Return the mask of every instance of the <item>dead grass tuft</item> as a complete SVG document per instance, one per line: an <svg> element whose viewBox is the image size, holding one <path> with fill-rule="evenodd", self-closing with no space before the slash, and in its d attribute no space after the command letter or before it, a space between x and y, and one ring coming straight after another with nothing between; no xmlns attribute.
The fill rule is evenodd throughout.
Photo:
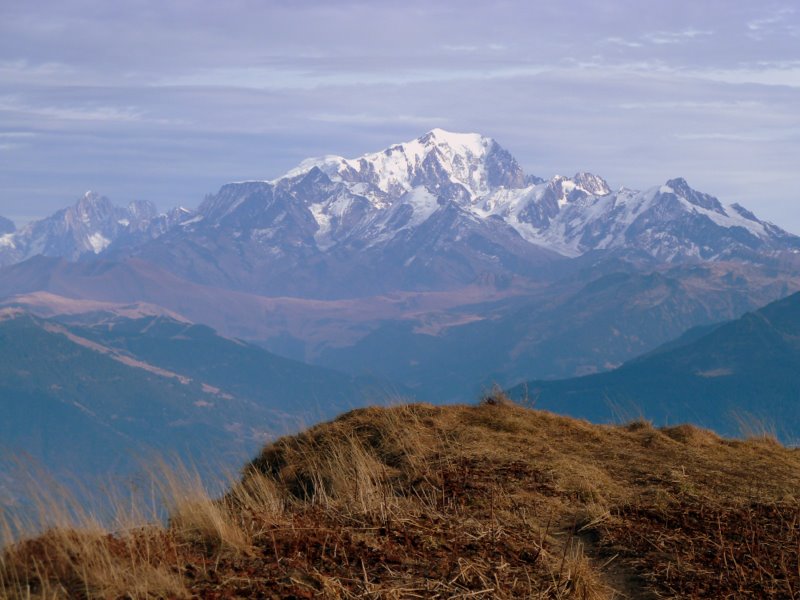
<svg viewBox="0 0 800 600"><path fill-rule="evenodd" d="M177 549L169 539L158 532L143 530L112 536L104 532L53 529L36 538L21 541L5 549L0 560L0 590L2 597L11 599L34 598L184 598L190 596L172 559Z"/></svg>
<svg viewBox="0 0 800 600"><path fill-rule="evenodd" d="M518 406L505 392L499 385L495 385L490 392L484 395L480 402L481 405L496 406Z"/></svg>
<svg viewBox="0 0 800 600"><path fill-rule="evenodd" d="M661 431L670 438L681 443L697 446L706 446L720 443L721 437L709 430L699 428L689 424L683 424L677 426L661 428Z"/></svg>
<svg viewBox="0 0 800 600"><path fill-rule="evenodd" d="M738 426L741 437L750 440L774 445L779 444L777 436L777 429L774 423L767 419L745 412L732 414L734 420Z"/></svg>
<svg viewBox="0 0 800 600"><path fill-rule="evenodd" d="M633 420L627 423L623 426L626 430L631 432L650 431L654 430L654 428L651 421L645 419L640 417Z"/></svg>
<svg viewBox="0 0 800 600"><path fill-rule="evenodd" d="M219 500L212 499L198 472L180 463L168 465L162 462L158 464L154 480L156 487L169 514L169 528L181 542L203 545L210 552L222 550L232 550L246 553L252 544L249 532L240 522L239 516L240 511L236 510L230 496Z"/></svg>

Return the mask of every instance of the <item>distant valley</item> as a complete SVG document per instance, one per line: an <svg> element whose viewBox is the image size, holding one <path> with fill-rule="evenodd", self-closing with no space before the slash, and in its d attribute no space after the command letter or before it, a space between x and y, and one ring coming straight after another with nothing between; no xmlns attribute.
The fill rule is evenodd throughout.
<svg viewBox="0 0 800 600"><path fill-rule="evenodd" d="M131 476L140 468L142 458L157 452L169 457L180 456L201 468L235 468L269 439L294 431L308 422L326 418L364 403L381 401L387 396L387 387L376 381L361 380L273 355L263 349L215 334L210 328L161 315L148 315L148 307L128 308L126 317L106 310L56 320L39 318L18 307L0 308L0 394L4 415L0 429L3 458L9 453L57 476L70 474L80 480L112 472L118 477Z"/></svg>

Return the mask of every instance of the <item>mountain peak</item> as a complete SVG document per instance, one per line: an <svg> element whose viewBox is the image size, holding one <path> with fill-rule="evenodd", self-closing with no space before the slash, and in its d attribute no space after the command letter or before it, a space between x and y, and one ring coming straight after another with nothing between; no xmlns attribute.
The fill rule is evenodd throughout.
<svg viewBox="0 0 800 600"><path fill-rule="evenodd" d="M434 128L412 141L395 144L380 151L349 159L336 155L329 155L307 159L280 177L269 182L273 184L304 175L316 167L333 181L351 184L368 184L373 190L365 192L375 205L383 205L386 195L399 196L417 187L424 187L438 194L446 187L454 194L464 193L473 200L486 195L496 188L523 188L530 183L516 160L492 138L476 133L458 133L439 128Z"/></svg>
<svg viewBox="0 0 800 600"><path fill-rule="evenodd" d="M665 193L672 193L683 198L692 204L696 206L722 214L726 214L724 208L717 198L708 194L699 192L693 189L684 178L679 177L668 180L662 190Z"/></svg>
<svg viewBox="0 0 800 600"><path fill-rule="evenodd" d="M427 148L437 148L449 164L443 165L446 171L455 176L454 181L463 184L473 196L482 196L497 188L522 188L530 185L531 181L525 174L513 156L492 138L476 133L454 133L436 127L415 141ZM406 147L415 143L411 142L398 147ZM542 182L537 178L533 178L533 183Z"/></svg>
<svg viewBox="0 0 800 600"><path fill-rule="evenodd" d="M128 204L127 211L132 217L138 220L145 221L154 218L158 213L156 206L151 201L145 200L133 200Z"/></svg>
<svg viewBox="0 0 800 600"><path fill-rule="evenodd" d="M452 132L439 128L434 128L416 140L421 143L426 144L432 143L438 145L448 146L460 154L468 154L479 155L485 152L485 150L493 145L494 140L476 133L462 133Z"/></svg>
<svg viewBox="0 0 800 600"><path fill-rule="evenodd" d="M572 177L572 181L580 188L590 194L598 196L603 196L611 193L611 189L606 181L601 177L588 172L578 172Z"/></svg>
<svg viewBox="0 0 800 600"><path fill-rule="evenodd" d="M47 217L29 223L19 230L4 231L3 221L0 216L0 265L11 264L30 258L38 254L75 260L86 254L100 254L121 238L126 238L128 243L133 239L147 240L158 236L181 219L159 218L156 206L147 200L134 200L125 207L116 205L109 198L89 189L71 205L58 211Z"/></svg>
<svg viewBox="0 0 800 600"><path fill-rule="evenodd" d="M91 221L101 220L105 218L114 211L115 207L108 198L93 191L87 191L71 208L67 210L67 220L77 219L87 224Z"/></svg>
<svg viewBox="0 0 800 600"><path fill-rule="evenodd" d="M693 191L684 177L678 177L668 180L665 184L666 186L672 188L676 192L682 194Z"/></svg>
<svg viewBox="0 0 800 600"><path fill-rule="evenodd" d="M107 198L92 190L88 190L77 201L74 206L78 208L84 207L95 206L101 204L106 204L111 202Z"/></svg>
<svg viewBox="0 0 800 600"><path fill-rule="evenodd" d="M494 187L524 187L525 177L517 162L492 139L476 133L457 133L435 128L415 140L389 146L381 151L366 154L350 159L332 155L303 161L300 165L272 183L302 175L317 167L334 181L350 183L365 183L379 190L378 195L401 195L419 186L440 191L441 186L461 186L473 198L487 194ZM373 203L382 204L382 199L375 196Z"/></svg>

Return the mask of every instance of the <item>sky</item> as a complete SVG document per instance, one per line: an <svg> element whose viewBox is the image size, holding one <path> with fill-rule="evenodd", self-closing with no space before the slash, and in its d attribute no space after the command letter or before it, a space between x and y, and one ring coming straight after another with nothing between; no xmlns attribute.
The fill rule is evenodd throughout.
<svg viewBox="0 0 800 600"><path fill-rule="evenodd" d="M90 188L120 204L147 198L164 210L177 205L194 207L228 181L275 178L307 157L334 154L353 157L418 137L434 127L489 135L515 156L526 172L543 177L589 170L606 178L613 187L648 188L678 176L727 203L738 202L781 227L800 234L800 13L800 3L792 1L698 0L455 1L245 0L128 0L3 0L0 4L0 214L21 224L69 205Z"/></svg>

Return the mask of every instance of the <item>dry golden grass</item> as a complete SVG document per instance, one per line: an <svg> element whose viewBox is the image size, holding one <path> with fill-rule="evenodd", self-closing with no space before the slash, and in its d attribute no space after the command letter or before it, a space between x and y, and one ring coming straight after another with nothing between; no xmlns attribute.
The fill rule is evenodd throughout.
<svg viewBox="0 0 800 600"><path fill-rule="evenodd" d="M170 515L166 525L146 525L147 515L127 510L112 534L101 530L89 515L55 515L46 534L8 544L0 559L0 596L14 598L292 597L297 598L574 598L594 600L616 598L795 597L800 591L800 454L763 437L734 442L688 425L659 429L642 420L623 426L601 426L515 406L495 391L478 406L413 405L362 409L268 445L221 498L212 498L192 470L158 467L154 479Z"/></svg>

